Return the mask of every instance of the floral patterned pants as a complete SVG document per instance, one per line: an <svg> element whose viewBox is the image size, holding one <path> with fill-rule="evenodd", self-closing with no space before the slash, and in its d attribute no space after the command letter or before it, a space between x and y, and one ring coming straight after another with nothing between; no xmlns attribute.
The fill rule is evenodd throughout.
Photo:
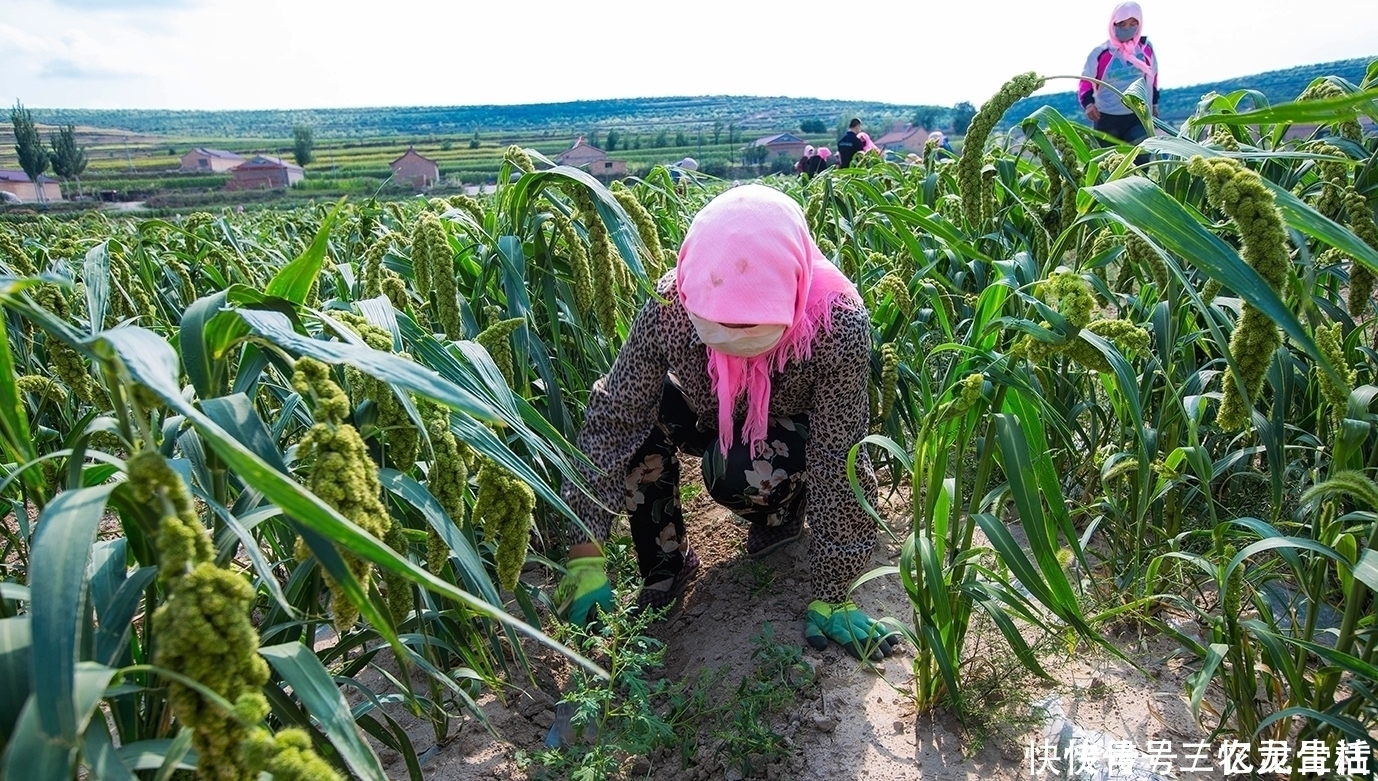
<svg viewBox="0 0 1378 781"><path fill-rule="evenodd" d="M753 524L775 527L801 524L806 500L806 442L808 438L808 417L805 413L789 418L771 417L763 446L754 454L740 439L740 428L727 454L720 449L716 428L699 429L697 415L688 404L678 386L667 376L662 395L658 425L631 459L626 479L625 504L641 573L647 584L675 576L683 566L686 537L680 491L680 452L702 456L702 474L708 492L717 502Z"/></svg>

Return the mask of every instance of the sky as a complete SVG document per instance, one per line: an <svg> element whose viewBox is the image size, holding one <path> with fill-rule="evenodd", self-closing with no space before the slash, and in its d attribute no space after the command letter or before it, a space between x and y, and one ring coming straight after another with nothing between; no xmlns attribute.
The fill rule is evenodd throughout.
<svg viewBox="0 0 1378 781"><path fill-rule="evenodd" d="M944 105L966 100L979 105L1010 77L1030 69L1046 75L1078 75L1089 51L1105 38L1113 3L1105 0L925 0L893 3L731 0L607 0L579 3L544 0L391 0L380 2L301 0L0 0L0 100L18 100L32 108L270 109L377 106L511 104L680 95L758 95ZM1316 62L1378 55L1378 0L1264 0L1250 4L1201 0L1143 0L1143 30L1159 53L1162 87L1182 86ZM1073 81L1052 81L1050 91L1071 90Z"/></svg>

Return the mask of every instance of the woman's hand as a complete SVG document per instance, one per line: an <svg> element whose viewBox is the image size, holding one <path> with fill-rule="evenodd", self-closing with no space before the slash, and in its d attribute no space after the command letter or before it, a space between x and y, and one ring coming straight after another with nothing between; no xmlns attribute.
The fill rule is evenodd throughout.
<svg viewBox="0 0 1378 781"><path fill-rule="evenodd" d="M567 574L557 588L554 596L558 616L585 629L591 621L596 619L598 610L611 611L613 600L604 557L600 555L571 558L566 565Z"/></svg>
<svg viewBox="0 0 1378 781"><path fill-rule="evenodd" d="M900 644L901 638L898 631L870 618L851 602L832 604L816 600L809 605L806 618L805 633L807 643L816 650L823 650L830 639L840 644L852 655L858 659L877 661L894 653Z"/></svg>
<svg viewBox="0 0 1378 781"><path fill-rule="evenodd" d="M1101 113L1093 102L1085 107L1085 114L1093 123L1098 122L1101 118Z"/></svg>

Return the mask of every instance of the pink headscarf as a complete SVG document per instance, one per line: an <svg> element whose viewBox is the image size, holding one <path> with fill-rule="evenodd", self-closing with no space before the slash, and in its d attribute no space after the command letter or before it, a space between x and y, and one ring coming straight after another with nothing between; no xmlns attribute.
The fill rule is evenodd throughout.
<svg viewBox="0 0 1378 781"><path fill-rule="evenodd" d="M1109 25L1109 35L1108 42L1111 50L1117 52L1122 60L1139 69L1146 77L1151 78L1153 74L1153 66L1138 58L1138 50L1144 27L1143 14L1139 3L1130 1L1120 3L1112 13ZM1131 18L1138 19L1138 29L1134 37L1128 41L1122 42L1117 39L1115 24Z"/></svg>
<svg viewBox="0 0 1378 781"><path fill-rule="evenodd" d="M862 152L873 150L879 151L879 149L874 143L866 132L862 132L857 134L858 139L862 141L861 153Z"/></svg>
<svg viewBox="0 0 1378 781"><path fill-rule="evenodd" d="M823 160L827 160L831 155L831 151L826 147L820 147L817 151L817 155L823 159Z"/></svg>
<svg viewBox="0 0 1378 781"><path fill-rule="evenodd" d="M747 395L747 414L741 440L755 448L766 436L771 392L771 373L782 369L788 361L807 359L819 327L831 333L832 306L840 301L849 306L860 306L861 300L854 285L823 255L809 233L803 210L793 199L769 187L751 184L730 189L710 201L694 218L681 245L676 272L678 294L685 309L696 317L716 322L787 326L779 343L765 354L749 358L726 355L708 347L708 373L718 400L719 445L725 453L731 448L736 400L743 394Z"/></svg>

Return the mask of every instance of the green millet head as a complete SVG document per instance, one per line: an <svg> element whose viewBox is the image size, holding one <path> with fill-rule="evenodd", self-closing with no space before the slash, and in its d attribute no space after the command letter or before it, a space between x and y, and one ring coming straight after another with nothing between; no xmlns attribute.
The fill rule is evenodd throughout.
<svg viewBox="0 0 1378 781"><path fill-rule="evenodd" d="M970 374L960 382L960 389L958 397L958 403L964 412L982 399L985 380L984 374L978 372Z"/></svg>
<svg viewBox="0 0 1378 781"><path fill-rule="evenodd" d="M314 399L315 403L315 418L317 422L338 425L350 418L351 410L348 397L334 380L329 366L312 358L302 357L295 362L292 380L293 388L304 397Z"/></svg>
<svg viewBox="0 0 1378 781"><path fill-rule="evenodd" d="M981 223L981 171L986 143L990 134L1006 111L1017 101L1031 94L1044 85L1045 80L1032 71L1015 77L1005 84L974 116L967 130L957 171L958 188L962 201L963 210L973 224ZM984 218L988 219L992 216L987 214Z"/></svg>
<svg viewBox="0 0 1378 781"><path fill-rule="evenodd" d="M361 274L363 281L363 298L374 298L382 293L382 261L390 246L390 238L385 236L378 239L368 246L364 253L362 261Z"/></svg>
<svg viewBox="0 0 1378 781"><path fill-rule="evenodd" d="M487 539L497 541L495 557L500 585L510 591L515 589L529 542L529 530L535 503L534 493L528 485L492 461L485 458L478 475L478 490L473 509L474 522L483 528Z"/></svg>
<svg viewBox="0 0 1378 781"><path fill-rule="evenodd" d="M217 781L239 781L251 777L243 748L252 733L240 717L267 713L266 703L254 702L268 677L267 665L257 652L259 637L248 617L255 595L245 578L204 561L173 585L169 598L154 612L153 623L159 642L155 655L156 663L193 679L237 705L234 711L228 713L193 690L174 681L168 681L169 701L178 719L193 730L193 745L199 753L198 772L201 778Z"/></svg>
<svg viewBox="0 0 1378 781"><path fill-rule="evenodd" d="M451 196L447 202L453 207L461 210L465 212L477 223L483 225L485 215L482 205L473 197L463 194Z"/></svg>
<svg viewBox="0 0 1378 781"><path fill-rule="evenodd" d="M304 458L314 457L307 488L347 519L377 538L385 537L391 525L389 515L380 498L381 490L377 465L371 460L366 446L358 431L346 421L349 411L348 398L330 377L328 366L304 357L297 362L292 385L304 396L310 394L316 399L316 423L302 439L299 448ZM334 595L333 608L336 627L342 630L352 626L358 615L358 609L347 598L328 574L325 578ZM368 562L345 553L345 565L366 590L373 570ZM304 545L298 545L297 556L304 559L308 552Z"/></svg>
<svg viewBox="0 0 1378 781"><path fill-rule="evenodd" d="M880 349L881 372L878 390L879 398L879 420L883 421L889 417L898 394L899 360L897 349L895 343L885 343Z"/></svg>
<svg viewBox="0 0 1378 781"><path fill-rule="evenodd" d="M508 163L515 169L525 173L529 173L534 171L534 165L530 154L524 149L517 145L510 145L506 150L504 154L504 162Z"/></svg>
<svg viewBox="0 0 1378 781"><path fill-rule="evenodd" d="M425 211L420 214L412 234L412 251L413 279L418 294L424 302L430 297L435 282L439 275L445 274L452 265L450 248L444 227L439 219L433 212Z"/></svg>
<svg viewBox="0 0 1378 781"><path fill-rule="evenodd" d="M172 581L181 577L198 565L212 560L214 552L208 532L197 517L186 485L162 455L155 450L145 449L130 457L126 463L128 483L135 501L148 506L161 518L155 543L159 556L159 578L165 581Z"/></svg>
<svg viewBox="0 0 1378 781"><path fill-rule="evenodd" d="M433 404L425 415L429 435L434 451L434 458L428 471L428 487L441 506L457 525L463 524L464 494L468 481L468 466L460 444L450 429L450 418L448 409Z"/></svg>
<svg viewBox="0 0 1378 781"><path fill-rule="evenodd" d="M1352 232L1372 248L1378 249L1378 225L1375 221L1372 208L1366 198L1352 186L1348 186L1344 189L1341 199ZM1373 271L1356 260L1350 263L1350 282L1347 302L1351 317L1358 319L1368 314L1375 283L1375 275Z"/></svg>
<svg viewBox="0 0 1378 781"><path fill-rule="evenodd" d="M1208 159L1198 156L1190 160L1187 170L1205 181L1209 199L1236 223L1241 237L1241 257L1276 291L1281 291L1290 271L1290 262L1282 218L1269 191L1258 174L1234 160L1219 158ZM1226 374L1223 386L1223 396L1217 421L1225 430L1241 430L1249 424L1250 412L1244 398L1253 399L1261 391L1267 368L1281 340L1276 324L1247 301L1230 340L1230 354L1239 368L1239 381L1233 372Z"/></svg>
<svg viewBox="0 0 1378 781"><path fill-rule="evenodd" d="M50 377L41 375L24 375L16 378L16 387L19 392L33 395L58 405L65 403L67 395L65 389Z"/></svg>
<svg viewBox="0 0 1378 781"><path fill-rule="evenodd" d="M390 269L381 269L382 277L380 285L382 294L386 296L393 307L398 311L405 311L409 302L409 296L405 281L400 275Z"/></svg>
<svg viewBox="0 0 1378 781"><path fill-rule="evenodd" d="M1126 320L1116 319L1094 320L1086 326L1084 330L1097 335L1113 344L1119 352L1127 358L1147 352L1152 340L1146 330ZM1080 337L1068 341L1066 348L1067 356L1089 369L1105 373L1111 372L1112 368L1102 352Z"/></svg>
<svg viewBox="0 0 1378 781"><path fill-rule="evenodd" d="M1068 320L1070 326L1078 330L1084 327L1090 322L1095 303L1090 286L1080 275L1069 272L1056 272L1048 279L1045 297L1052 303L1055 303L1060 314Z"/></svg>
<svg viewBox="0 0 1378 781"><path fill-rule="evenodd" d="M386 457L395 468L405 472L415 463L420 443L420 435L411 420L406 408L386 382L351 366L346 366L345 375L356 404L364 400L373 400L377 410L375 423ZM371 349L392 353L393 342L389 332L353 312L333 312L332 316L354 330ZM400 357L409 358L404 352Z"/></svg>
<svg viewBox="0 0 1378 781"><path fill-rule="evenodd" d="M263 769L270 773L275 781L343 781L338 772L315 752L310 736L306 731L299 728L287 728L273 735L271 757L264 762Z"/></svg>
<svg viewBox="0 0 1378 781"><path fill-rule="evenodd" d="M1337 381L1317 368L1322 394L1331 408L1333 420L1339 421L1343 418L1347 409L1349 396L1357 379L1357 373L1350 366L1343 348L1343 328L1341 323L1334 323L1329 326L1320 325L1316 328L1314 336L1317 346L1321 353L1340 375L1341 381Z"/></svg>
<svg viewBox="0 0 1378 781"><path fill-rule="evenodd" d="M408 616L414 605L413 591L409 579L388 569L382 571L388 608L394 624L401 624ZM397 518L390 518L390 526L382 541L406 559L410 546L404 525Z"/></svg>
<svg viewBox="0 0 1378 781"><path fill-rule="evenodd" d="M913 301L907 286L903 279L897 274L890 272L885 275L876 285L874 289L875 302L878 304L890 298L896 309L907 318L913 312Z"/></svg>
<svg viewBox="0 0 1378 781"><path fill-rule="evenodd" d="M524 318L512 318L495 322L475 337L475 341L487 350L510 387L514 381L513 354L510 343L510 335L525 322Z"/></svg>
<svg viewBox="0 0 1378 781"><path fill-rule="evenodd" d="M640 238L647 249L647 270L652 279L658 277L664 268L664 252L654 220L649 211L640 202L632 191L624 188L617 188L613 193L615 198L633 220Z"/></svg>
<svg viewBox="0 0 1378 781"><path fill-rule="evenodd" d="M34 276L37 272L35 266L24 247L22 238L4 229L0 229L0 259L4 260L16 276Z"/></svg>

